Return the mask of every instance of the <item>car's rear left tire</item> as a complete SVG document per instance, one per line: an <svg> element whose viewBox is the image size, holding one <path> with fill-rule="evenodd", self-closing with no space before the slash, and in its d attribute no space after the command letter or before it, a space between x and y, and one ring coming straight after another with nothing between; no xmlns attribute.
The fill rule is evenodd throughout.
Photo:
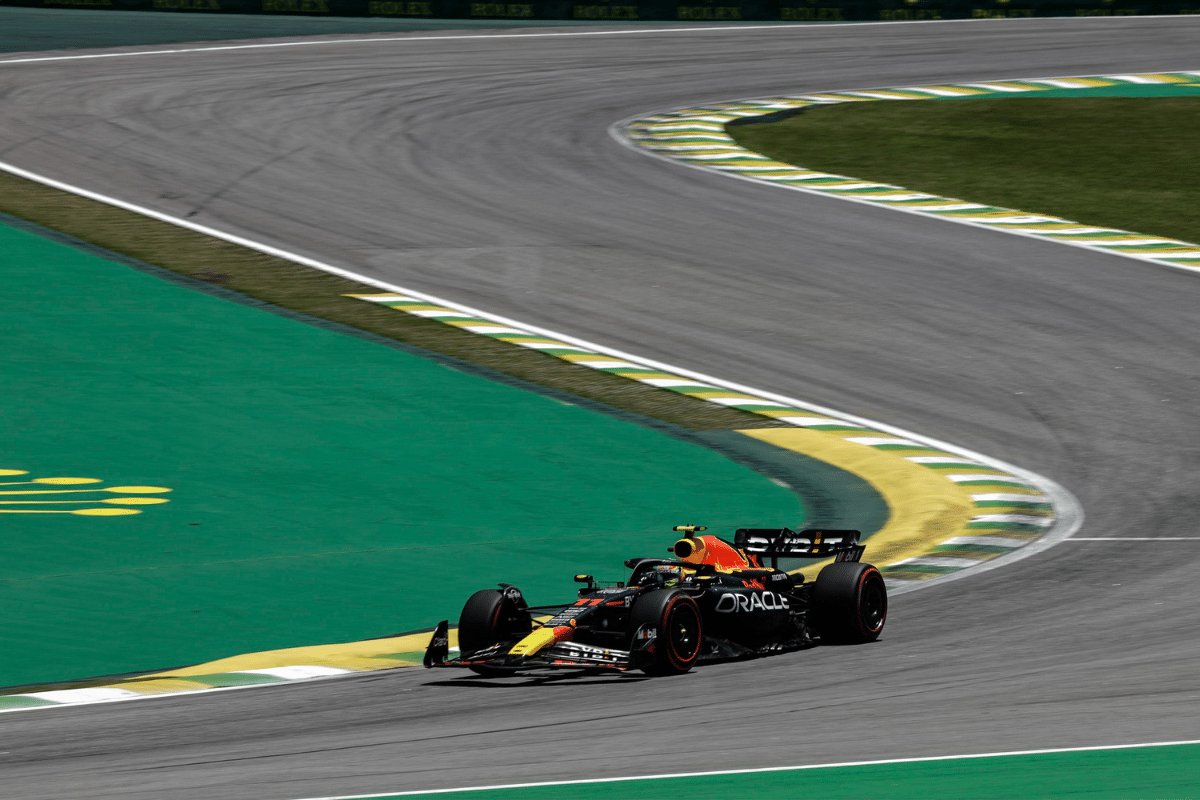
<svg viewBox="0 0 1200 800"><path fill-rule="evenodd" d="M809 609L809 622L823 643L853 644L874 641L882 631L887 616L887 593L883 578L878 569L871 565L857 562L836 562L825 567L818 575L811 594Z"/></svg>
<svg viewBox="0 0 1200 800"><path fill-rule="evenodd" d="M464 605L459 621L458 636L460 652L465 655L490 647L500 642L520 638L532 631L532 624L527 614L499 590L486 589L475 592ZM513 674L514 670L473 666L469 668L480 675L492 677Z"/></svg>
<svg viewBox="0 0 1200 800"><path fill-rule="evenodd" d="M646 674L657 675L683 674L690 670L695 663L701 651L703 640L703 623L699 606L692 597L676 589L658 589L642 595L636 599L630 610L630 630L632 636L642 625L653 625L657 631L651 663L641 668ZM631 641L631 649L637 644Z"/></svg>

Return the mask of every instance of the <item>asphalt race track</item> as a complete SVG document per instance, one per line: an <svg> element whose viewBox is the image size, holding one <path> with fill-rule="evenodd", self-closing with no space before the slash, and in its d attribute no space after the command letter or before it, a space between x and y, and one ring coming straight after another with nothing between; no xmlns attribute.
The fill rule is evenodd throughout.
<svg viewBox="0 0 1200 800"><path fill-rule="evenodd" d="M809 399L967 446L1050 476L1078 496L1088 516L1078 537L1197 536L1200 427L1197 416L1200 275L997 233L741 182L645 157L615 143L606 128L634 114L766 94L1004 78L1200 69L1200 17L1060 19L758 29L600 36L413 40L1 66L0 160L399 283L756 387ZM0 772L5 798L282 798L523 781L1196 738L1200 731L1200 622L1195 587L1200 541L1066 542L1033 560L896 598L884 639L871 646L822 649L658 680L476 681L415 669L267 689L5 715L0 721Z"/></svg>

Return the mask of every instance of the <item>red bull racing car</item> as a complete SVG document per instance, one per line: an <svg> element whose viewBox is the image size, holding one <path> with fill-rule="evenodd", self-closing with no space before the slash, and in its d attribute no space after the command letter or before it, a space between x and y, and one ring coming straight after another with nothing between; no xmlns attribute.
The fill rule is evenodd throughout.
<svg viewBox="0 0 1200 800"><path fill-rule="evenodd" d="M685 535L668 549L674 558L634 558L624 564L633 571L628 581L603 586L588 575L576 575L580 597L572 604L530 607L517 587L506 584L474 593L463 607L458 626L459 655L450 659L447 620L438 624L425 655L425 667L466 668L484 676L500 676L536 670L642 671L655 676L688 672L697 662L779 653L823 643L860 643L877 639L887 616L887 592L879 569L860 561L864 549L857 530L738 529L732 543L711 535L696 535L707 528L689 525L674 528ZM779 558L829 558L835 558L811 581L778 568Z"/></svg>

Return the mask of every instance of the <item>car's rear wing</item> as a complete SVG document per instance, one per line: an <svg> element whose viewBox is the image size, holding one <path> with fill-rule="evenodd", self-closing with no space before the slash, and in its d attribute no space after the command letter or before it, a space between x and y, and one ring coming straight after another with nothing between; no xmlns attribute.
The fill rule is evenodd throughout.
<svg viewBox="0 0 1200 800"><path fill-rule="evenodd" d="M779 529L738 529L735 533L735 546L754 556L770 558L774 567L778 558L805 558L818 559L833 556L838 561L859 561L866 547L858 543L862 533L857 530L808 529L799 531L784 528Z"/></svg>

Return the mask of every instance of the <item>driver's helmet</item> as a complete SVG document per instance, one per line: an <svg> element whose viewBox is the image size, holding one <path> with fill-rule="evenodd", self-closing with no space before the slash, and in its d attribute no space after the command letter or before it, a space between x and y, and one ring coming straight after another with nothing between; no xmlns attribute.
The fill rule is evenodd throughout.
<svg viewBox="0 0 1200 800"><path fill-rule="evenodd" d="M668 588L678 586L683 577L683 569L679 567L668 565L657 565L655 571L661 586Z"/></svg>

